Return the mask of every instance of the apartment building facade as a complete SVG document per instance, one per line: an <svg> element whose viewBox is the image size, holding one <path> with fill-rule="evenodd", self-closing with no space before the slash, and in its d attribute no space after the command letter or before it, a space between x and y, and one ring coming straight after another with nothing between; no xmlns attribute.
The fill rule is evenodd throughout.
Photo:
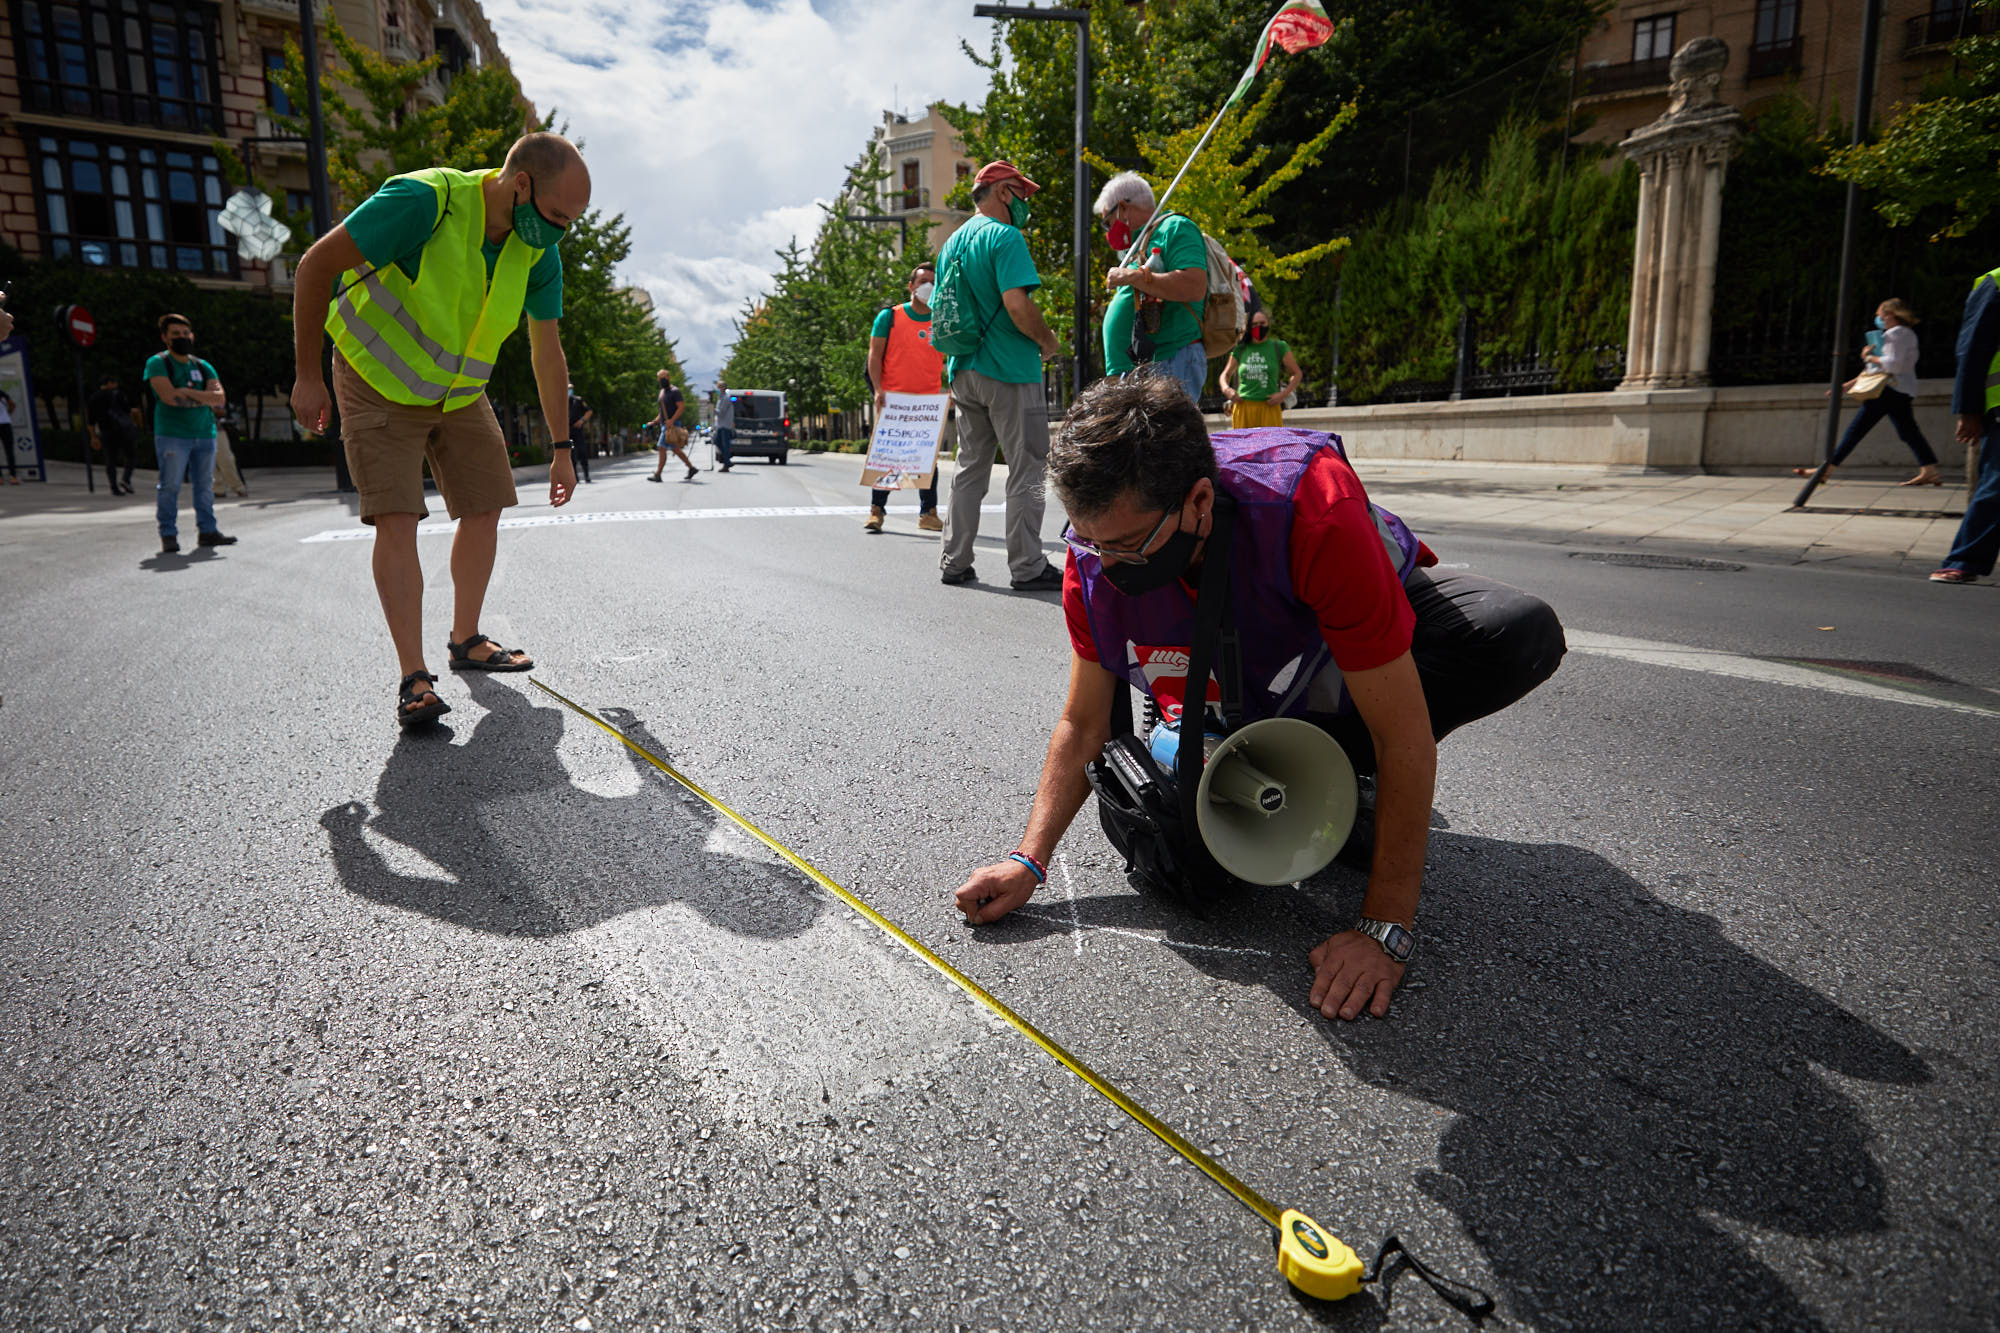
<svg viewBox="0 0 2000 1333"><path fill-rule="evenodd" d="M276 80L287 42L298 42L301 6L294 0L0 0L0 238L27 257L67 260L88 266L173 272L207 286L259 286L283 279L282 266L242 262L218 217L231 190L214 147L219 138L286 194L285 206L302 217L310 212L304 144L283 140L273 116L292 110ZM417 90L417 100L441 103L458 72L505 58L476 0L311 0L320 27L319 55L325 72L335 63L322 23L330 14L355 41L395 61L414 62L438 52L442 64Z"/></svg>
<svg viewBox="0 0 2000 1333"><path fill-rule="evenodd" d="M1617 142L1666 111L1670 57L1689 40L1707 35L1723 39L1731 50L1722 97L1754 117L1761 104L1794 92L1826 114L1837 108L1844 123L1850 124L1863 44L1859 6L1784 0L1620 0L1577 49L1575 113L1589 123L1576 137L1583 142ZM1969 0L1883 0L1883 27L1879 34L1872 119L1888 119L1897 103L1917 99L1926 81L1950 67L1949 43L1958 36L1993 31L1993 14L1972 9Z"/></svg>
<svg viewBox="0 0 2000 1333"><path fill-rule="evenodd" d="M959 180L971 177L977 166L968 158L963 140L933 103L920 118L885 110L874 139L879 161L889 174L882 186L880 213L902 219L908 227L927 227L930 247L934 254L955 228L971 216L968 211L945 207L945 199Z"/></svg>

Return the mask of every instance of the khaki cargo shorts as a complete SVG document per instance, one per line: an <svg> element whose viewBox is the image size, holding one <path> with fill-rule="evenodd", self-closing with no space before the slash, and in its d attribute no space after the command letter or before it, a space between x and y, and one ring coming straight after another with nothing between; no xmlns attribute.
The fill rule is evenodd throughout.
<svg viewBox="0 0 2000 1333"><path fill-rule="evenodd" d="M440 407L404 405L385 399L337 354L333 357L333 382L349 471L360 495L360 520L371 525L378 514L429 514L423 486L423 464L426 458L451 518L512 507L519 502L504 437L488 399L483 394L475 403L447 414Z"/></svg>

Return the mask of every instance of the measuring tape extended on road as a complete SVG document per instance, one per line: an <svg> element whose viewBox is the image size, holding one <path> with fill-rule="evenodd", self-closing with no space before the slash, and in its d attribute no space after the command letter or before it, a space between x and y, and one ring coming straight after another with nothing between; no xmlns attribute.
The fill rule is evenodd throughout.
<svg viewBox="0 0 2000 1333"><path fill-rule="evenodd" d="M1374 1260L1365 1266L1353 1250L1298 1209L1280 1209L1076 1056L867 903L620 730L531 675L532 684L607 733L772 850L794 868L879 928L1047 1053L1110 1102L1226 1190L1278 1232L1278 1269L1293 1286L1317 1299L1336 1300L1355 1294L1362 1284L1382 1277L1386 1259L1395 1254L1450 1303L1476 1319L1494 1309L1492 1299L1477 1289L1436 1274L1404 1250L1395 1236L1386 1238ZM1476 1292L1477 1301L1461 1293Z"/></svg>

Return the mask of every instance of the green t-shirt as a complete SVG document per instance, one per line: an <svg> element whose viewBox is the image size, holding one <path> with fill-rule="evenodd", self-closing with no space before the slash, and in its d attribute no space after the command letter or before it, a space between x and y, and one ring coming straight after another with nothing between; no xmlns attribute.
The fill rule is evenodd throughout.
<svg viewBox="0 0 2000 1333"><path fill-rule="evenodd" d="M893 334L895 306L882 309L876 317L871 330L871 336L886 339ZM931 314L928 308L923 314L918 314L913 307L913 303L905 303L902 308L908 318L917 323L926 324L931 323Z"/></svg>
<svg viewBox="0 0 2000 1333"><path fill-rule="evenodd" d="M206 439L216 436L216 420L213 410L205 406L170 406L154 393L153 430L156 437ZM152 378L163 375L177 388L207 389L218 379L212 364L193 356L185 364L163 351L151 357L144 366L143 375L150 391Z"/></svg>
<svg viewBox="0 0 2000 1333"><path fill-rule="evenodd" d="M1043 379L1041 349L1015 326L1003 303L1003 293L1017 288L1036 289L1042 284L1019 229L978 213L949 236L936 262L940 273L955 260L961 267L965 290L979 327L984 331L979 349L970 356L948 358L947 381L964 369L971 369L1005 383L1034 383Z"/></svg>
<svg viewBox="0 0 2000 1333"><path fill-rule="evenodd" d="M1155 247L1161 249L1165 273L1194 268L1207 272L1207 248L1200 229L1190 218L1177 214L1165 214L1146 242L1147 254ZM1123 286L1114 293L1106 310L1104 325L1105 355L1108 374L1122 374L1134 369L1129 349L1138 302L1137 288ZM1204 299L1190 303L1164 302L1160 327L1155 336L1154 362L1163 362L1175 353L1201 339L1201 315ZM1143 266L1144 256L1134 258Z"/></svg>
<svg viewBox="0 0 2000 1333"><path fill-rule="evenodd" d="M1264 402L1289 380L1282 363L1290 351L1288 343L1273 337L1267 337L1262 343L1242 342L1235 348L1233 354L1237 367L1237 385L1239 396L1248 401Z"/></svg>
<svg viewBox="0 0 2000 1333"><path fill-rule="evenodd" d="M393 263L414 283L419 275L423 250L439 223L438 193L423 181L399 177L390 180L345 218L344 225L369 264L378 269ZM562 317L562 268L558 247L552 246L542 252L530 270L524 308L529 317L540 321ZM482 249L489 284L506 237L501 242L483 241Z"/></svg>

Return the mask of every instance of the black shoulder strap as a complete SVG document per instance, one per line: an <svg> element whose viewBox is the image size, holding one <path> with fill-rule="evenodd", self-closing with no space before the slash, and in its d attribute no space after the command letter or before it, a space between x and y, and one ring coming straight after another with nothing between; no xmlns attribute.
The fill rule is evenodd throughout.
<svg viewBox="0 0 2000 1333"><path fill-rule="evenodd" d="M1233 615L1230 579L1236 502L1218 487L1196 604L1194 634L1185 686L1175 773L1184 826L1194 829L1197 809L1196 793L1205 759L1207 683L1219 659L1223 713L1226 726L1232 729L1241 723L1242 712L1239 644Z"/></svg>

